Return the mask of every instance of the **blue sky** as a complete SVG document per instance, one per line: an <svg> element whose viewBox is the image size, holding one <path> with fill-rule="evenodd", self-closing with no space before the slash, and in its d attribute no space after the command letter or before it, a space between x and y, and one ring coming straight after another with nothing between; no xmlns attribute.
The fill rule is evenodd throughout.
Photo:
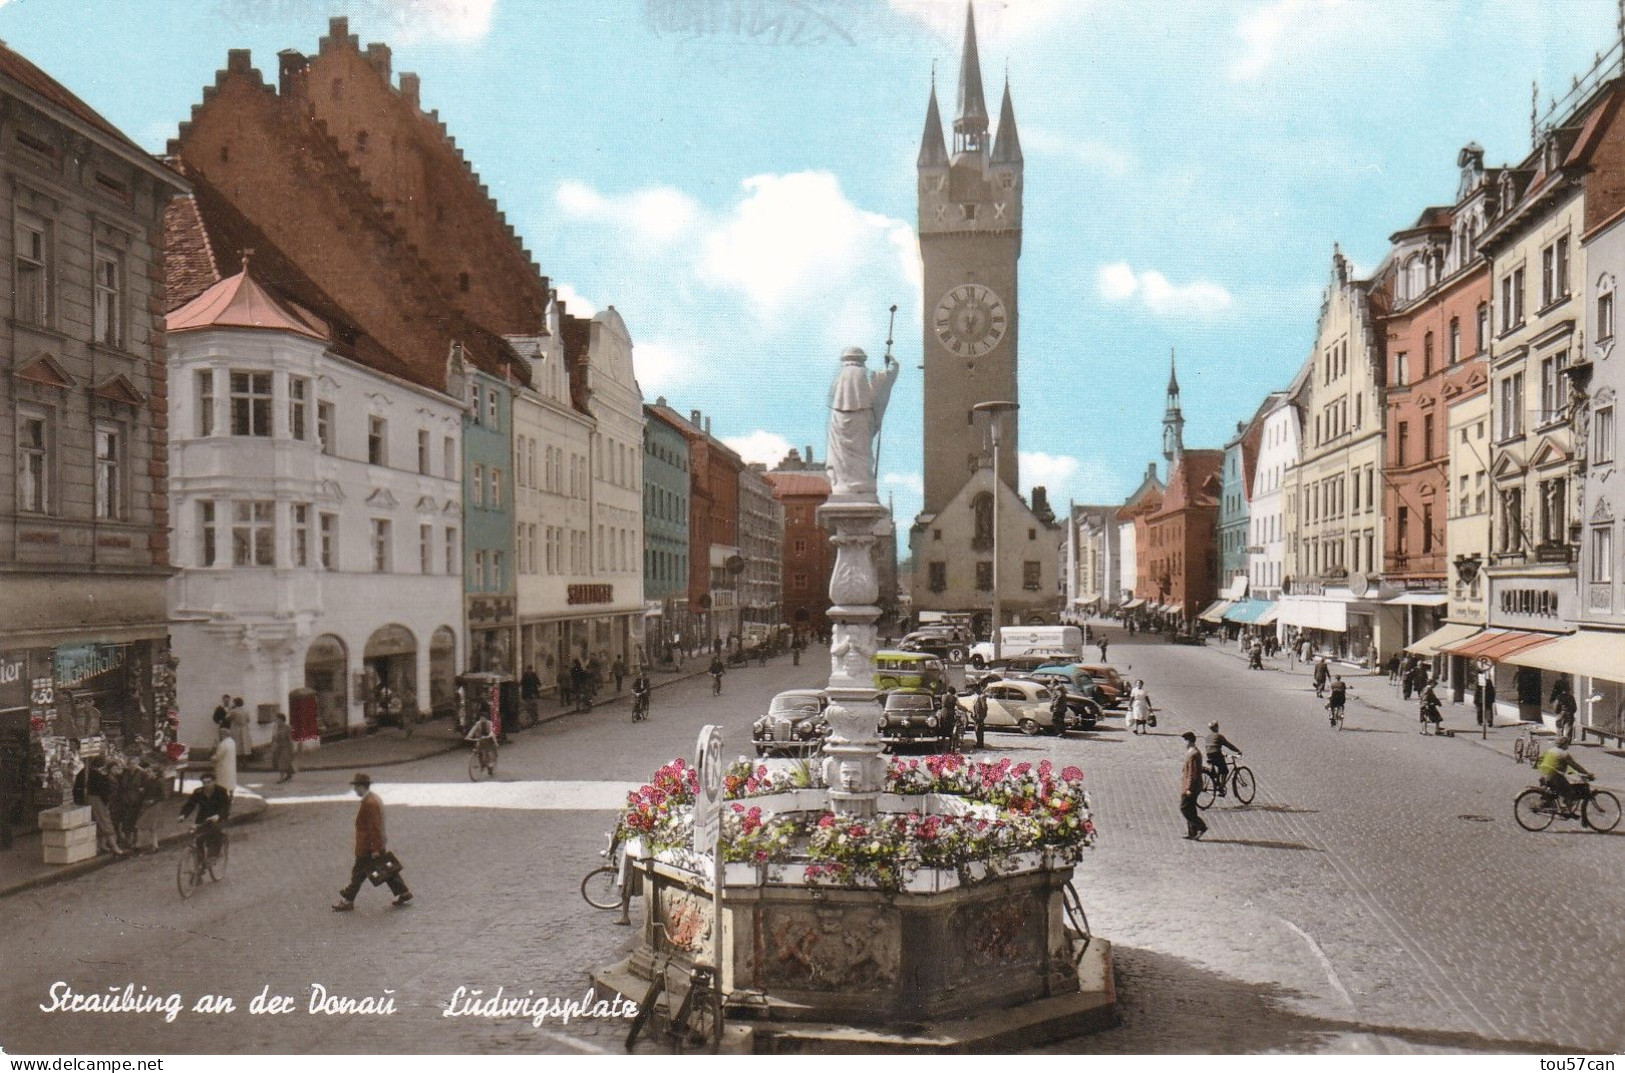
<svg viewBox="0 0 1625 1073"><path fill-rule="evenodd" d="M314 52L330 15L345 14L362 40L390 43L396 72L411 70L547 273L592 309L614 303L632 330L644 394L712 414L715 430L753 459L775 460L786 445L823 444L825 387L844 345L883 351L888 305L900 305L895 349L904 366L887 426L881 467L902 521L918 509L921 353L914 168L933 62L951 113L963 0L406 0L0 0L0 35L149 148L160 151L232 48L248 48L273 82L278 49ZM1284 386L1308 351L1334 241L1367 270L1425 205L1452 199L1457 149L1478 140L1492 165L1520 158L1529 148L1530 83L1565 88L1616 35L1612 0L1264 0L1203 4L1130 0L980 0L976 9L990 105L1008 68L1026 162L1025 240L1021 268L1022 485L1048 483L1053 500L1120 501L1157 453L1169 348L1178 348L1189 446L1219 446L1269 391Z"/></svg>

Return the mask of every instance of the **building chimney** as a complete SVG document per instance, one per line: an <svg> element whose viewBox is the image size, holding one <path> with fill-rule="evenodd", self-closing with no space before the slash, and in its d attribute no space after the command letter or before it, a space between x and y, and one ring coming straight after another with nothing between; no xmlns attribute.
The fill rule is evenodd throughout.
<svg viewBox="0 0 1625 1073"><path fill-rule="evenodd" d="M711 435L712 424L710 416L706 416L704 422L704 431L707 436Z"/></svg>
<svg viewBox="0 0 1625 1073"><path fill-rule="evenodd" d="M657 396L655 404L657 407L664 408L668 408L668 399L664 396Z"/></svg>
<svg viewBox="0 0 1625 1073"><path fill-rule="evenodd" d="M296 80L303 74L307 67L307 61L302 53L294 49L286 49L278 52L279 64L279 92L284 98L294 93Z"/></svg>
<svg viewBox="0 0 1625 1073"><path fill-rule="evenodd" d="M1035 486L1031 489L1032 509L1033 513L1042 515L1049 509L1047 499L1047 489L1043 486Z"/></svg>
<svg viewBox="0 0 1625 1073"><path fill-rule="evenodd" d="M378 43L368 43L365 50L365 59L386 83L390 80L392 71L391 56L391 50L386 44Z"/></svg>
<svg viewBox="0 0 1625 1073"><path fill-rule="evenodd" d="M692 408L690 416L690 422L698 429L703 427L702 414L700 410Z"/></svg>
<svg viewBox="0 0 1625 1073"><path fill-rule="evenodd" d="M1147 465L1146 478L1149 480L1155 480L1157 476L1157 466L1155 462L1152 462Z"/></svg>
<svg viewBox="0 0 1625 1073"><path fill-rule="evenodd" d="M400 76L400 94L415 111L420 109L420 80L417 74L409 72L403 72Z"/></svg>

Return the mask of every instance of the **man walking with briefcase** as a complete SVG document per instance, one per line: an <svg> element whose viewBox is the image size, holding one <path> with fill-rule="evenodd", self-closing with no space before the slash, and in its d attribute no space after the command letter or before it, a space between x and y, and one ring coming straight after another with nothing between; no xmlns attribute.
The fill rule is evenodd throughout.
<svg viewBox="0 0 1625 1073"><path fill-rule="evenodd" d="M401 866L397 858L387 850L382 802L371 790L371 777L364 773L357 773L352 780L352 788L361 799L355 822L355 861L349 883L340 893L340 900L331 907L335 911L341 912L354 910L354 901L363 883L369 880L376 886L386 884L395 896L394 907L406 907L414 897L400 876Z"/></svg>

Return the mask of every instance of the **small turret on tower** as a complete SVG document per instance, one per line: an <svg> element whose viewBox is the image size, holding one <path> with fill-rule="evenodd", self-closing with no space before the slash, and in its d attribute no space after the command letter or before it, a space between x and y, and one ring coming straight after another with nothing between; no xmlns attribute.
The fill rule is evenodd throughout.
<svg viewBox="0 0 1625 1073"><path fill-rule="evenodd" d="M954 153L981 153L986 151L989 119L984 97L972 3L967 2L966 20L962 60L958 89L958 108L954 126Z"/></svg>
<svg viewBox="0 0 1625 1073"><path fill-rule="evenodd" d="M1005 83L1000 115L991 159L994 164L1023 164L1023 159L1013 109L1013 105L1008 78Z"/></svg>
<svg viewBox="0 0 1625 1073"><path fill-rule="evenodd" d="M917 165L920 168L946 168L949 162L939 110L934 77L933 77L927 113Z"/></svg>
<svg viewBox="0 0 1625 1073"><path fill-rule="evenodd" d="M1170 465L1170 473L1183 452L1182 434L1184 422L1182 414L1179 384L1177 378L1175 352L1171 347L1170 354L1170 377L1167 390L1165 413L1163 424L1163 455Z"/></svg>

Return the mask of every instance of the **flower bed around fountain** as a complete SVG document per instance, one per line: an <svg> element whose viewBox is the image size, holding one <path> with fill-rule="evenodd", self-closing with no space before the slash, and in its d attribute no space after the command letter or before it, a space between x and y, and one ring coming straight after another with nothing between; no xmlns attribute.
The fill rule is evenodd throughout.
<svg viewBox="0 0 1625 1073"><path fill-rule="evenodd" d="M721 834L723 942L718 956L708 861L690 848L697 773L680 758L660 769L649 784L630 794L618 834L640 839L644 938L625 967L633 977L647 978L663 958L716 964L733 1015L769 1020L842 1020L849 1023L913 1023L964 1015L1079 991L1077 953L1062 905L1062 893L1095 833L1081 771L1049 764L981 763L946 755L891 759L875 817L859 818L835 812L812 767L802 762L737 763L726 772Z"/></svg>

